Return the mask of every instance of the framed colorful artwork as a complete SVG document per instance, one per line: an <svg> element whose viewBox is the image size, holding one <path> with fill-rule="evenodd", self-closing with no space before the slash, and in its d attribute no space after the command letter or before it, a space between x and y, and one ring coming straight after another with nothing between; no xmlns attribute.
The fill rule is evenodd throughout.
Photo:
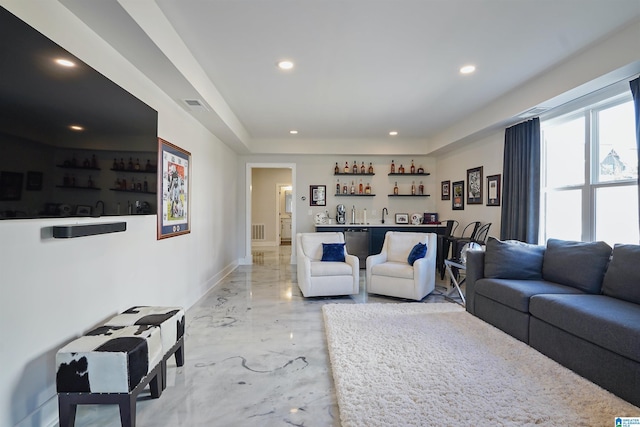
<svg viewBox="0 0 640 427"><path fill-rule="evenodd" d="M175 236L190 233L190 175L191 153L159 138L158 143L158 204L157 227L157 239L161 239Z"/></svg>

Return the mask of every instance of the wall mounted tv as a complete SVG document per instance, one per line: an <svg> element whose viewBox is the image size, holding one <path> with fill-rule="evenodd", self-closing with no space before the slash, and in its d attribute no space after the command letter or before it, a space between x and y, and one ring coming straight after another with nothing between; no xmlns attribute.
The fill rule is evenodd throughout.
<svg viewBox="0 0 640 427"><path fill-rule="evenodd" d="M0 219L19 219L40 217L156 214L157 154L157 112L0 6L0 145L2 156L0 164Z"/></svg>

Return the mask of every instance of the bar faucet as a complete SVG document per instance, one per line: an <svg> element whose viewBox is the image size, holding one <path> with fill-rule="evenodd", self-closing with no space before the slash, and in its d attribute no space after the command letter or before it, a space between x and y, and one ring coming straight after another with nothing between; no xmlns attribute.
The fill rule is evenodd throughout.
<svg viewBox="0 0 640 427"><path fill-rule="evenodd" d="M384 217L385 213L385 211L388 216L388 211L386 207L385 206L382 210L382 216L381 223L384 224L385 222Z"/></svg>
<svg viewBox="0 0 640 427"><path fill-rule="evenodd" d="M103 216L105 213L105 209L104 202L102 200L98 200L96 203L96 210L98 207L98 205L101 205L101 212L100 216Z"/></svg>

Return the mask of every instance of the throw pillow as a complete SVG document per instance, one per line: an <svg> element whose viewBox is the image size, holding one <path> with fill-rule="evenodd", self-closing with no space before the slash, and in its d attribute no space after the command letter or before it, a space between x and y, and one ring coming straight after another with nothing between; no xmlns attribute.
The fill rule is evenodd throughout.
<svg viewBox="0 0 640 427"><path fill-rule="evenodd" d="M549 238L544 256L542 273L545 280L573 287L592 294L597 294L601 292L602 283L612 251L611 247L604 242L587 242L567 241Z"/></svg>
<svg viewBox="0 0 640 427"><path fill-rule="evenodd" d="M506 279L529 280L542 279L542 269L545 250L544 246L530 244L514 240L501 241L490 236L486 244L485 259L485 277L490 278Z"/></svg>
<svg viewBox="0 0 640 427"><path fill-rule="evenodd" d="M344 243L322 243L323 249L323 253L321 261L338 262L345 262L345 256Z"/></svg>
<svg viewBox="0 0 640 427"><path fill-rule="evenodd" d="M640 245L624 244L615 244L613 251L613 256L603 280L602 293L606 295L633 303L640 304L640 270L637 265L640 265Z"/></svg>
<svg viewBox="0 0 640 427"><path fill-rule="evenodd" d="M413 266L416 260L422 258L426 255L427 249L427 248L426 244L422 243L417 243L412 249L408 257L408 263L412 266Z"/></svg>

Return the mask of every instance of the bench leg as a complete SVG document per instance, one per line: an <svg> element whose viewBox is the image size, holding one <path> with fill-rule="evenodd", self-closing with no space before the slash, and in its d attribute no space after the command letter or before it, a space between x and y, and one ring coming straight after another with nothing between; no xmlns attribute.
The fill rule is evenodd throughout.
<svg viewBox="0 0 640 427"><path fill-rule="evenodd" d="M59 393L58 397L59 415L59 427L74 427L76 415L77 404L71 402L67 399L65 395Z"/></svg>
<svg viewBox="0 0 640 427"><path fill-rule="evenodd" d="M182 341L182 342L178 348L176 349L175 354L176 365L180 367L184 365L184 338L183 336Z"/></svg>
<svg viewBox="0 0 640 427"><path fill-rule="evenodd" d="M149 385L152 398L158 398L161 396L162 392L166 387L166 380L165 376L166 368L166 362L163 363L164 371L163 373L163 368L159 369L156 374L154 378L150 381Z"/></svg>
<svg viewBox="0 0 640 427"><path fill-rule="evenodd" d="M130 394L126 394L119 397L118 402L120 412L121 426L124 427L135 427L136 419L136 396Z"/></svg>

